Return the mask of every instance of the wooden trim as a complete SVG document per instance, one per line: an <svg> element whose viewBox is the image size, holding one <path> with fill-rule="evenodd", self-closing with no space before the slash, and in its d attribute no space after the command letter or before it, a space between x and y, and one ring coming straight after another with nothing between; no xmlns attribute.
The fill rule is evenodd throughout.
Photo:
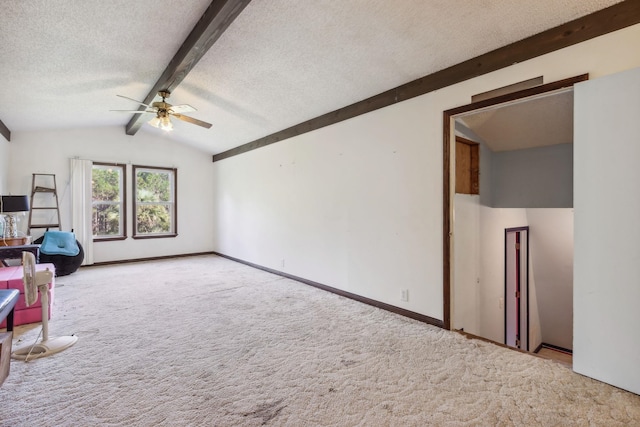
<svg viewBox="0 0 640 427"><path fill-rule="evenodd" d="M480 194L480 146L481 145L478 144L470 146L470 168L471 190L471 194L478 195Z"/></svg>
<svg viewBox="0 0 640 427"><path fill-rule="evenodd" d="M451 141L450 117L445 111L444 116L443 139L443 327L448 330L451 329L450 312L450 292L451 270L451 221L452 213L450 212L451 206L450 201L452 197L450 177L451 169L451 152L453 145Z"/></svg>
<svg viewBox="0 0 640 427"><path fill-rule="evenodd" d="M214 252L199 252L197 253L192 253L171 255L163 256L149 257L133 259L110 261L103 262L93 263L95 264L81 266L81 268L88 268L102 266L122 264L131 263L153 261L166 260L170 259L188 257L208 255L214 255Z"/></svg>
<svg viewBox="0 0 640 427"><path fill-rule="evenodd" d="M454 330L464 336L468 339L474 339L489 343L504 348L543 359L548 360L553 360L554 362L564 364L564 363L539 354L538 355L539 351L547 344L541 344L537 347L535 351L530 352L520 349L513 347L511 347L499 342L479 336L465 332L461 330Z"/></svg>
<svg viewBox="0 0 640 427"><path fill-rule="evenodd" d="M504 328L503 342L506 346L508 336L507 327L508 320L507 317L508 304L507 299L507 278L508 266L506 261L508 254L507 241L507 237L509 230L505 229L504 233L504 237L503 250L504 250L503 257L504 261L503 270L503 277L504 281L503 292L503 330Z"/></svg>
<svg viewBox="0 0 640 427"><path fill-rule="evenodd" d="M480 154L480 145L479 143L456 135L455 139L456 143L455 148L456 152L455 161L455 194L461 194L479 195L479 184ZM459 152L466 149L468 154Z"/></svg>
<svg viewBox="0 0 640 427"><path fill-rule="evenodd" d="M624 1L617 4L495 50L426 76L350 105L218 154L212 157L213 162L241 154L336 123L464 81L567 47L640 23L640 1Z"/></svg>
<svg viewBox="0 0 640 427"><path fill-rule="evenodd" d="M519 227L507 228L505 229L505 233L510 232L523 231L527 231L527 233L528 233L530 229L529 226L521 226Z"/></svg>
<svg viewBox="0 0 640 427"><path fill-rule="evenodd" d="M474 146L479 145L479 143L456 135L455 137L456 141L467 145Z"/></svg>
<svg viewBox="0 0 640 427"><path fill-rule="evenodd" d="M134 239L171 238L178 236L178 179L177 168L139 165L132 165L132 184L133 196L132 200L133 204L132 215L133 224L132 237ZM137 169L150 169L162 171L172 172L174 181L173 184L173 225L171 233L157 234L137 234L137 220L136 216L137 212Z"/></svg>
<svg viewBox="0 0 640 427"><path fill-rule="evenodd" d="M210 255L215 255L258 269L312 286L344 297L351 299L407 317L442 328L443 326L442 321L425 315L404 309L335 288L292 275L275 270L220 253L213 251L205 252L152 257L113 261L101 262L83 266L80 268L87 268L138 262L156 261L177 258Z"/></svg>
<svg viewBox="0 0 640 427"><path fill-rule="evenodd" d="M165 90L171 92L176 88L234 20L250 2L250 0L213 0L191 32L176 53L158 80L143 101L144 104L150 104L160 90ZM144 122L142 114L134 113L133 117L126 126L126 134L135 135ZM147 108L140 105L139 110L143 111Z"/></svg>
<svg viewBox="0 0 640 427"><path fill-rule="evenodd" d="M11 133L7 126L0 120L0 135L1 135L8 141L10 141Z"/></svg>
<svg viewBox="0 0 640 427"><path fill-rule="evenodd" d="M468 339L475 339L496 345L500 347L515 351L522 353L536 356L536 355L524 350L514 347L509 346L505 344L483 337L466 332L462 330L455 330L453 331L459 333L464 336Z"/></svg>
<svg viewBox="0 0 640 427"><path fill-rule="evenodd" d="M544 82L543 76L540 76L523 81L505 86L487 91L471 96L471 103L475 102L496 97L504 94L513 92L538 86L543 84Z"/></svg>
<svg viewBox="0 0 640 427"><path fill-rule="evenodd" d="M540 346L540 350L542 348L548 348L557 351L573 355L573 351L562 347L546 343L543 342Z"/></svg>
<svg viewBox="0 0 640 427"><path fill-rule="evenodd" d="M527 225L526 236L526 264L525 279L527 288L526 291L526 313L527 335L527 349L529 352L530 346L531 327L530 306L530 300L531 296L530 289L530 262L531 258L530 239L529 227Z"/></svg>
<svg viewBox="0 0 640 427"><path fill-rule="evenodd" d="M213 254L258 269L283 277L303 283L338 295L397 314L439 327L443 328L443 322L435 318L398 307L382 302L368 298L336 288L306 279L276 270L246 261L214 251Z"/></svg>
<svg viewBox="0 0 640 427"><path fill-rule="evenodd" d="M507 239L508 234L516 232L522 233L526 233L526 251L525 256L526 260L526 270L524 280L526 284L526 330L527 337L526 346L526 350L529 351L530 336L529 338L530 332L529 299L530 295L529 290L529 260L530 256L529 251L529 226L522 226L520 227L504 228L504 273L504 286L503 291L504 305L503 309L504 315L503 319L504 329L504 342L507 342L507 317L508 304L507 300L509 296L507 295L508 281L507 273L508 269L507 262L506 262L508 254Z"/></svg>
<svg viewBox="0 0 640 427"><path fill-rule="evenodd" d="M117 237L111 237L97 238L93 238L93 243L105 242L112 241L116 241L125 240L129 237L127 236L119 236Z"/></svg>
<svg viewBox="0 0 640 427"><path fill-rule="evenodd" d="M585 73L577 76L553 82L543 85L507 94L454 108L446 111L451 116L483 108L489 107L538 95L544 93L562 89L572 87L577 83L589 80L589 74Z"/></svg>
<svg viewBox="0 0 640 427"><path fill-rule="evenodd" d="M158 234L142 235L138 234L138 235L134 234L131 239L138 240L150 239L169 238L173 238L178 237L178 233L168 233L164 234Z"/></svg>
<svg viewBox="0 0 640 427"><path fill-rule="evenodd" d="M583 74L578 76L504 95L448 110L443 112L443 316L445 329L450 329L451 289L451 236L453 231L451 228L452 212L450 188L451 184L450 179L451 167L450 163L452 143L451 138L452 131L451 122L453 116L478 109L500 104L538 95L572 86L577 83L588 80L589 74Z"/></svg>

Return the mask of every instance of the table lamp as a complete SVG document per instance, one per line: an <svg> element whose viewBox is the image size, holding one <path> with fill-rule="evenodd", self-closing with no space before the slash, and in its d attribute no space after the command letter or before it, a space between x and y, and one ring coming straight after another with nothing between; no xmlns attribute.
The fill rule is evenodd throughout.
<svg viewBox="0 0 640 427"><path fill-rule="evenodd" d="M29 211L29 203L27 195L4 195L0 197L0 214L4 215L5 223L3 237L6 238L18 238L18 218L16 214Z"/></svg>

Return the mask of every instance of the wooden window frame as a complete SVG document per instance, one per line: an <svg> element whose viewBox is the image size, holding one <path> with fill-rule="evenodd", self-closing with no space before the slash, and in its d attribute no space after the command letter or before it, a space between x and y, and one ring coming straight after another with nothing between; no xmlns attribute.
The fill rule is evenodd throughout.
<svg viewBox="0 0 640 427"><path fill-rule="evenodd" d="M177 222L178 218L177 214L178 210L177 168L151 166L137 165L132 165L133 187L133 205L132 214L133 224L132 239L139 239L172 238L178 236ZM137 173L141 170L162 172L162 171L171 173L173 178L172 189L172 202L170 202L172 209L170 210L171 214L171 231L167 233L139 233L138 230L137 211L139 204L137 195L138 191L137 184Z"/></svg>

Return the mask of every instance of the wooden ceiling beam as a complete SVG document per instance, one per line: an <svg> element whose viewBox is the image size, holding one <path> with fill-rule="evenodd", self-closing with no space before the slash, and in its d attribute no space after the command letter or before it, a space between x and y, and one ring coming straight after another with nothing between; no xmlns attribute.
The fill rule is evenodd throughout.
<svg viewBox="0 0 640 427"><path fill-rule="evenodd" d="M241 154L296 136L318 129L446 87L567 47L633 25L640 23L640 0L628 0L516 42L381 93L361 101L306 121L272 134L244 144L213 156L213 162Z"/></svg>
<svg viewBox="0 0 640 427"><path fill-rule="evenodd" d="M10 141L11 132L10 131L4 123L0 120L0 135L4 136L4 139L5 137L7 141Z"/></svg>
<svg viewBox="0 0 640 427"><path fill-rule="evenodd" d="M171 93L182 81L204 55L248 4L252 0L213 0L205 12L177 52L142 103L150 104L160 90L167 90ZM135 135L144 122L142 114L135 113L132 118L126 126L126 134ZM139 110L144 111L146 107L140 106Z"/></svg>

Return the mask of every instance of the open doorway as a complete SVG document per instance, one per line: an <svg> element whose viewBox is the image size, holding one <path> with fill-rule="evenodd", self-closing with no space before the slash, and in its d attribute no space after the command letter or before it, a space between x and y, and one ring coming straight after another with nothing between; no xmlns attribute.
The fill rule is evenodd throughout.
<svg viewBox="0 0 640 427"><path fill-rule="evenodd" d="M529 319L530 315L529 308L529 255L529 241L528 237L529 227L509 228L505 230L505 254L504 258L505 266L505 278L504 300L500 300L500 305L504 305L504 343L511 347L529 351Z"/></svg>
<svg viewBox="0 0 640 427"><path fill-rule="evenodd" d="M525 299L529 314L526 329L519 332L529 341L528 351L535 352L550 340L552 346L571 351L572 342L572 253L573 249L572 174L572 141L559 142L551 136L561 134L550 120L535 121L536 112L550 113L550 105L568 103L572 112L572 84L588 79L585 75L468 105L444 113L444 240L445 262L444 307L446 328L456 329L506 345L510 342L505 303L506 290L505 286L506 266L504 247L505 229L531 225L531 243L534 247L527 260L532 265L526 276L530 298ZM479 177L479 195L458 194L455 167L457 150L453 146L457 136L480 145ZM561 259L560 266L554 259L559 255ZM559 243L555 237L561 235L563 242ZM521 340L519 345L510 345L524 349Z"/></svg>

